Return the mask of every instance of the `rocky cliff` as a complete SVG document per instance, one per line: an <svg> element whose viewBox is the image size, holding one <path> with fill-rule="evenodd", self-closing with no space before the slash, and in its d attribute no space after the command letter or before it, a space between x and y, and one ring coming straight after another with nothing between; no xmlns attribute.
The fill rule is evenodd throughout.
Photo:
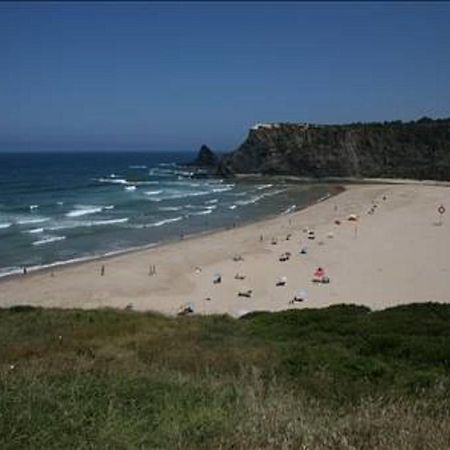
<svg viewBox="0 0 450 450"><path fill-rule="evenodd" d="M435 120L424 118L414 122L403 123L399 121L379 123L340 125L278 124L259 124L251 129L246 140L237 150L224 156L219 163L219 172L223 175L232 175L238 173L253 173L291 175L306 177L331 177L402 178L450 180L450 119Z"/></svg>

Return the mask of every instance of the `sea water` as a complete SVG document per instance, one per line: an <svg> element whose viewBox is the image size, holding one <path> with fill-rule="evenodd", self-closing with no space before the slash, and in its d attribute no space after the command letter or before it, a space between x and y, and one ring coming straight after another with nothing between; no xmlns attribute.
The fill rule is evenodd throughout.
<svg viewBox="0 0 450 450"><path fill-rule="evenodd" d="M195 154L187 152L122 152L34 153L0 153L0 276L21 271L25 267L36 267L99 256L142 246L149 246L195 233L232 226L278 214L284 214L300 208L326 195L329 190L327 186L272 182L263 179L251 182L217 177L196 179L183 164L194 159Z"/></svg>

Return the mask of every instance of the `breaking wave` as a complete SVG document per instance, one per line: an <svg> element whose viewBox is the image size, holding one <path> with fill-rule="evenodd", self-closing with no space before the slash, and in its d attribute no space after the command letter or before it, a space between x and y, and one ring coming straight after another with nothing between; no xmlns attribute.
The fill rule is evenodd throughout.
<svg viewBox="0 0 450 450"><path fill-rule="evenodd" d="M109 210L114 209L114 205L102 206L89 206L77 205L79 206L75 206L75 209L67 213L66 212L66 217L81 217L81 216L93 214L101 212L104 210Z"/></svg>
<svg viewBox="0 0 450 450"><path fill-rule="evenodd" d="M35 241L33 243L34 246L44 245L47 244L63 240L67 239L66 238L65 236L50 236L43 239Z"/></svg>

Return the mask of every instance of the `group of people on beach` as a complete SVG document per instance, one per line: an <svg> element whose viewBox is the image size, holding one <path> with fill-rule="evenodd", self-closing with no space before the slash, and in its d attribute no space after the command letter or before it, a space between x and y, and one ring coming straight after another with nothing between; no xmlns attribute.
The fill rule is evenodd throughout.
<svg viewBox="0 0 450 450"><path fill-rule="evenodd" d="M313 284L321 284L325 285L331 282L330 278L324 267L318 266L314 271L311 278ZM326 241L319 239L316 240L316 234L315 230L308 227L302 229L305 239L312 241L316 241L318 245L324 245ZM305 302L308 298L308 293L304 290L298 290L293 297L288 303L292 305L298 302ZM288 232L283 239L273 235L269 241L271 246L277 246L281 240L290 241L293 236L293 232ZM253 290L249 289L238 289L237 294L238 297L244 297L248 298L252 297ZM292 253L289 251L285 251L278 257L279 261L284 263L290 261ZM355 223L355 230L357 226L360 217L356 214L350 214L346 216L346 221ZM280 276L274 284L278 287L282 287L287 285L287 276ZM379 200L373 200L368 212L369 216L374 214L379 205ZM301 255L305 255L309 252L307 246L302 246L297 254ZM245 280L246 276L238 271L234 277L235 280ZM212 283L217 284L222 283L222 275L216 275ZM343 223L343 219L336 217L333 221L334 226L339 226ZM245 261L241 255L235 255L232 261L237 262ZM325 235L327 239L334 239L334 231L330 231ZM265 244L265 238L263 234L259 234L259 242ZM338 208L335 204L334 209L335 217L338 213ZM289 228L292 228L292 220L289 218ZM189 309L194 313L192 304L189 304ZM384 195L381 200L385 202L388 198ZM181 309L185 313L186 309ZM206 298L210 301L211 297Z"/></svg>

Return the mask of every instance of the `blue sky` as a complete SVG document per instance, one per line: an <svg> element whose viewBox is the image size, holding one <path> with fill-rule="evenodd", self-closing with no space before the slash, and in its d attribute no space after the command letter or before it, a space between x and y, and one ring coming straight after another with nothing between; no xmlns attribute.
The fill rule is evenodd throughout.
<svg viewBox="0 0 450 450"><path fill-rule="evenodd" d="M203 142L220 151L232 150L246 137L248 126L261 121L301 121L327 123L400 119L409 120L425 115L436 117L450 116L450 3L371 3L367 2L331 3L204 3L106 3L43 3L13 3L0 3L0 150L84 150L119 149L142 150L196 150Z"/></svg>

